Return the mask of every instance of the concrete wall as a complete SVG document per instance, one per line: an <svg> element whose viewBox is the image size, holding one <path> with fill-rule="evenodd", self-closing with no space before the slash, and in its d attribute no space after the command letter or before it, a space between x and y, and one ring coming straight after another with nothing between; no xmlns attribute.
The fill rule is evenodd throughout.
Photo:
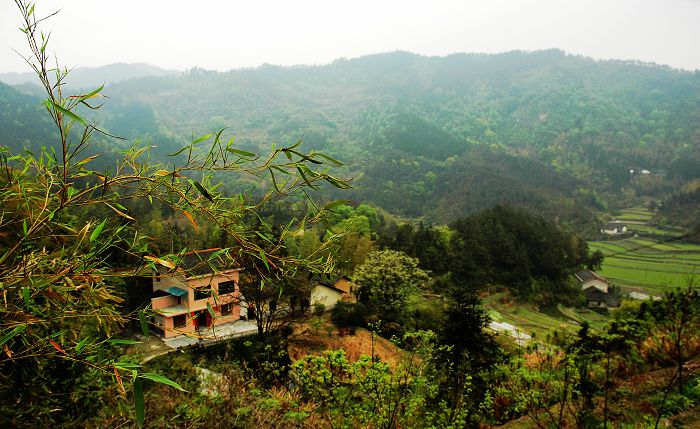
<svg viewBox="0 0 700 429"><path fill-rule="evenodd" d="M154 316L154 323L163 331L162 338L171 338L188 333L192 334L196 333L196 329L193 317L188 312L186 315L186 323L184 327L175 328L174 323L174 317L170 317L159 315Z"/></svg>
<svg viewBox="0 0 700 429"><path fill-rule="evenodd" d="M191 310L195 311L207 308L207 302L213 307L225 303L235 301L238 296L238 285L239 277L238 270L217 275L191 279L187 279L188 293L188 305ZM212 296L206 299L194 300L194 289L211 288L218 296L218 301ZM218 295L218 285L223 282L234 281L236 284L235 292L228 294Z"/></svg>
<svg viewBox="0 0 700 429"><path fill-rule="evenodd" d="M348 294L352 293L352 285L353 285L351 281L345 278L342 277L338 279L334 285L335 288L339 289Z"/></svg>
<svg viewBox="0 0 700 429"><path fill-rule="evenodd" d="M342 299L343 293L337 290L321 285L316 285L311 292L310 304L313 309L314 304L320 303L324 305L326 309L331 309Z"/></svg>
<svg viewBox="0 0 700 429"><path fill-rule="evenodd" d="M152 307L153 310L158 310L178 305L179 303L179 298L171 295L164 296L151 299Z"/></svg>

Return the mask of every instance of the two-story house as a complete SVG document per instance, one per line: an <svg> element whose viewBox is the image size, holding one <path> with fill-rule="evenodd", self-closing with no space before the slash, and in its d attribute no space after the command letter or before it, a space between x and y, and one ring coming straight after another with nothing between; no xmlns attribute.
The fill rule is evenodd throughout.
<svg viewBox="0 0 700 429"><path fill-rule="evenodd" d="M151 300L154 313L153 322L162 337L169 338L206 329L216 325L239 320L241 312L238 283L240 270L226 265L223 259L215 256L217 248L186 253L174 272L165 275L157 274L153 277L153 294Z"/></svg>

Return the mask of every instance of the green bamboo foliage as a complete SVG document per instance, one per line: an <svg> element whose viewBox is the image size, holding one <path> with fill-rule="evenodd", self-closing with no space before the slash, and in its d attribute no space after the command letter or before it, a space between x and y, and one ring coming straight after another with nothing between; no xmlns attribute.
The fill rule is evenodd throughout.
<svg viewBox="0 0 700 429"><path fill-rule="evenodd" d="M125 274L109 264L111 255L120 254L137 263L128 274L156 269L174 270L181 255L152 255L145 239L134 226L137 220L128 208L129 202L141 199L156 200L181 214L195 227L204 222L215 225L235 243L234 248L224 249L217 257L226 257L233 263L251 257L260 259L264 264L256 264L262 277L271 276L282 278L302 268L325 272L334 262L328 258L310 261L286 256L283 241L306 224L320 221L324 215L324 208L313 211L305 218L284 227L277 241L263 248L254 228L249 225L260 206L275 198L299 194L308 196L308 190L318 188L322 182L341 189L349 188L349 182L331 175L330 168L342 165L339 161L317 152L301 153L298 143L288 147L274 148L270 156L264 157L233 147L234 140L222 141L223 129L198 137L173 156L186 152L187 156L167 165L151 163L148 147L131 146L108 170L92 168L99 155L85 156L96 133L108 138L113 137L86 118L83 112L101 107L94 102L102 99L103 86L84 94L64 95L63 86L70 75L68 70L59 66L50 67L46 49L48 38L38 28L44 18L37 18L34 4L16 0L30 52L25 59L37 75L47 95L44 105L57 130L57 142L47 142L40 152L13 153L0 145L0 348L0 372L8 376L1 383L12 383L13 377L24 377L43 366L47 360L58 358L80 363L113 377L123 394L132 382L137 424L144 423L142 378L180 388L178 384L158 375L141 372L140 366L118 361L114 348L127 344L112 337L131 319L138 320L144 334L148 333L148 308L132 314L121 314L119 306L123 299L114 287ZM272 183L262 195L225 195L213 181L212 173L220 171L247 175L262 183L272 179Z"/></svg>

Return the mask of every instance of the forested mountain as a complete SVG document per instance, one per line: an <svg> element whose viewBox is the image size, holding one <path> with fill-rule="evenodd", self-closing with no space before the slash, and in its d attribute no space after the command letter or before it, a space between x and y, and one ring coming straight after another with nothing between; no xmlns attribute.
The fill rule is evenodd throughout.
<svg viewBox="0 0 700 429"><path fill-rule="evenodd" d="M349 163L350 172L358 176L352 198L367 201L401 215L445 222L498 203L521 205L553 219L590 224L590 211L619 203L620 189L631 181L630 169L672 176L679 160L700 159L700 75L648 64L593 60L552 50L528 53L514 52L495 55L457 54L444 57L427 57L401 52L338 60L326 66L277 67L268 65L223 73L194 69L184 75L134 78L110 86L105 93L112 98L99 114L106 129L132 139L146 135L174 148L185 139L228 126L242 149L265 153L272 143L288 143L303 137L307 148L320 149Z"/></svg>

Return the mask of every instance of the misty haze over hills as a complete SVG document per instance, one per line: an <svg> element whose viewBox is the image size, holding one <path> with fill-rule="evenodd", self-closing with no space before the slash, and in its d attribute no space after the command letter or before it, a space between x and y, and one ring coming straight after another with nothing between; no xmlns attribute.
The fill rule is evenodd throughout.
<svg viewBox="0 0 700 429"><path fill-rule="evenodd" d="M115 63L99 67L77 67L71 71L67 86L77 88L97 87L103 84L110 84L119 82L130 79L151 76L159 76L178 75L181 71L163 69L152 65L140 63ZM32 72L25 72L21 73L0 73L0 81L10 85L19 85L29 83L33 83L38 84L37 75Z"/></svg>

